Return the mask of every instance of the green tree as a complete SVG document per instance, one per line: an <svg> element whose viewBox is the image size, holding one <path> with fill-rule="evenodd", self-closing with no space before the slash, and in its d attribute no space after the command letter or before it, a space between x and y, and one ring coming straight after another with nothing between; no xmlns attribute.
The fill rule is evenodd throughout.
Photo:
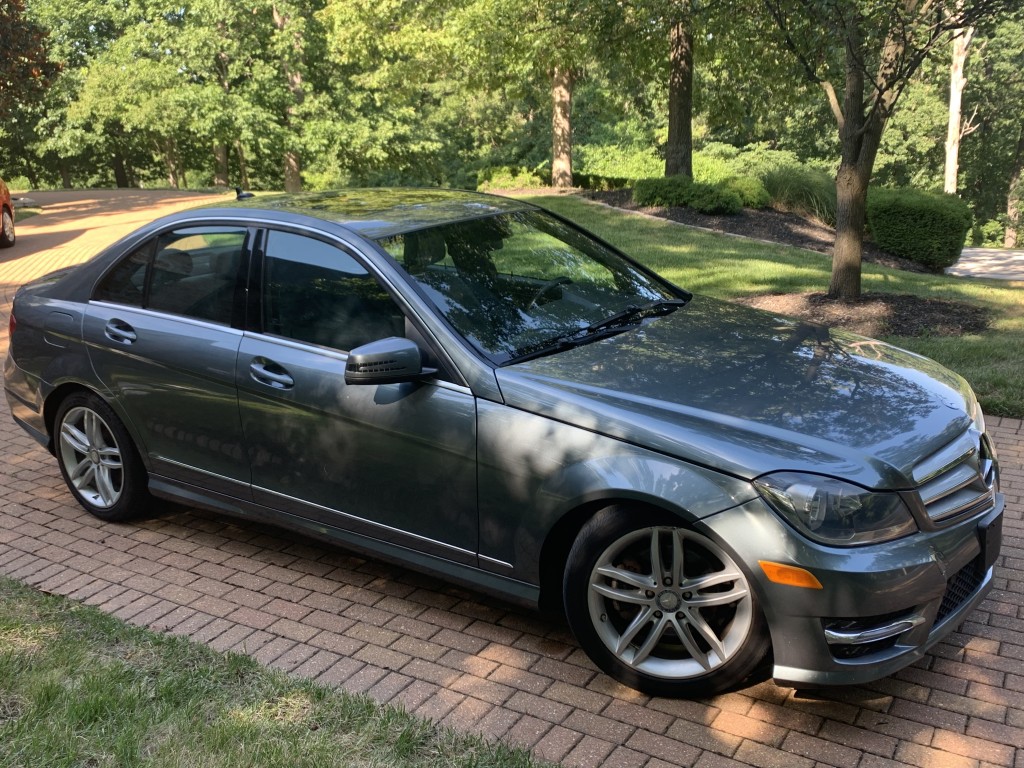
<svg viewBox="0 0 1024 768"><path fill-rule="evenodd" d="M39 175L36 165L31 161L32 154L28 148L34 139L34 126L42 111L42 105L48 90L57 73L57 67L49 58L47 48L48 41L45 29L26 16L22 0L0 0L0 27L4 40L0 48L0 138L5 148L0 170L8 175L26 175L34 187L38 185Z"/></svg>
<svg viewBox="0 0 1024 768"><path fill-rule="evenodd" d="M18 111L28 105L39 101L46 90L56 69L47 56L45 30L25 16L23 0L0 0L0 27L3 31L4 41L0 49L0 125L16 117Z"/></svg>
<svg viewBox="0 0 1024 768"><path fill-rule="evenodd" d="M495 89L509 81L548 92L550 96L551 136L551 178L554 187L572 186L573 98L577 85L597 59L615 55L615 47L606 43L616 40L616 26L621 17L620 5L584 0L470 0L450 16L450 21L455 43L454 51L471 86Z"/></svg>
<svg viewBox="0 0 1024 768"><path fill-rule="evenodd" d="M829 296L852 300L860 295L862 252L868 186L884 131L905 88L923 61L948 40L955 30L967 28L1001 13L1010 6L1010 0L896 0L762 0L788 50L794 55L806 78L823 89L833 114L840 139L840 161L836 179L837 200L835 245Z"/></svg>

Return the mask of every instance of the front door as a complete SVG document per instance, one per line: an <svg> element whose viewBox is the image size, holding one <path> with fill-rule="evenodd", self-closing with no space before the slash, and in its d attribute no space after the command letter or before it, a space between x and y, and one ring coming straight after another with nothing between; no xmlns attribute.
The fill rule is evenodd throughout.
<svg viewBox="0 0 1024 768"><path fill-rule="evenodd" d="M350 253L336 245L295 233L270 231L266 240L262 274L260 332L246 332L238 349L237 378L242 425L252 467L254 500L324 524L461 562L476 563L477 537L475 400L466 388L441 380L418 384L348 385L343 381L347 350L370 341L405 334L406 317L384 288Z"/></svg>

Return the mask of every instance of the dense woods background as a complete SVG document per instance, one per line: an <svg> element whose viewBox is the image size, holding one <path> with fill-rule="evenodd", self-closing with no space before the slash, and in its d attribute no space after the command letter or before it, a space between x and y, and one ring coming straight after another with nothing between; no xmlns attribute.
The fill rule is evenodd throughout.
<svg viewBox="0 0 1024 768"><path fill-rule="evenodd" d="M642 178L700 172L702 159L779 152L802 167L826 173L837 182L842 220L844 194L854 205L866 184L956 192L972 207L976 237L991 242L1015 241L1024 162L1024 19L1017 3L989 0L270 0L0 0L0 174L26 186L239 186L256 189L317 189L356 184L480 186L599 183L601 178Z"/></svg>

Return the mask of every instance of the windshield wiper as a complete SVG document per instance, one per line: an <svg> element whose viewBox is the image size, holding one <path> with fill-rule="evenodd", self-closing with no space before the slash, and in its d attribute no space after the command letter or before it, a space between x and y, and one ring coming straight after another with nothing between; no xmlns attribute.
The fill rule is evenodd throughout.
<svg viewBox="0 0 1024 768"><path fill-rule="evenodd" d="M623 332L645 318L669 314L688 302L683 299L652 301L642 305L631 305L609 317L586 326L520 349L505 364L518 363L559 352Z"/></svg>
<svg viewBox="0 0 1024 768"><path fill-rule="evenodd" d="M579 333L588 334L605 329L631 325L635 324L645 318L669 314L688 302L683 299L673 299L669 300L656 300L640 305L630 305L609 317L591 324L583 329Z"/></svg>
<svg viewBox="0 0 1024 768"><path fill-rule="evenodd" d="M518 349L514 355L502 365L509 365L523 362L563 351L626 331L628 326L611 327L590 332L584 328Z"/></svg>

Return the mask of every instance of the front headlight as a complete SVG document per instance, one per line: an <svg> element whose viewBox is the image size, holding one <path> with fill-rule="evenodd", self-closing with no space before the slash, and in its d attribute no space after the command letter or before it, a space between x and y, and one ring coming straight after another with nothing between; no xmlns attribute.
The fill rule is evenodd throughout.
<svg viewBox="0 0 1024 768"><path fill-rule="evenodd" d="M898 493L870 491L847 482L828 477L790 472L782 472L763 476L755 480L754 484L768 504L802 534L815 541L834 546L855 546L876 543L901 537L916 531L916 523Z"/></svg>

